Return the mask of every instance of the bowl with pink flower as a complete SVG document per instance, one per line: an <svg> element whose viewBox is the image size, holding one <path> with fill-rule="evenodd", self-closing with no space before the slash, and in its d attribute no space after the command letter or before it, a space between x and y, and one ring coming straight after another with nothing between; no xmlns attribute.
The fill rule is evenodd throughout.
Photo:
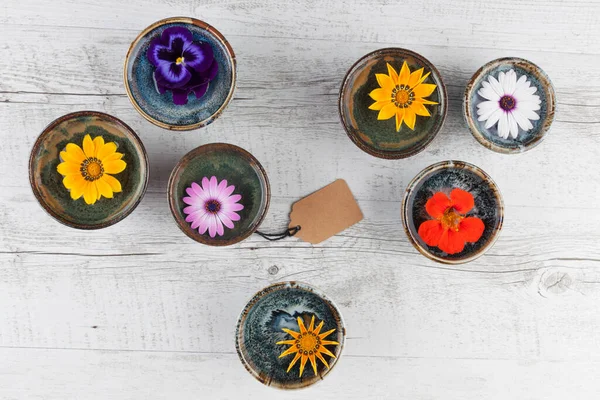
<svg viewBox="0 0 600 400"><path fill-rule="evenodd" d="M463 105L463 114L473 136L484 146L494 151L507 154L524 152L538 145L546 135L554 119L556 99L553 86L549 78L543 70L532 62L519 58L501 58L487 63L476 72L466 87Z"/></svg>
<svg viewBox="0 0 600 400"><path fill-rule="evenodd" d="M270 188L266 172L254 156L240 147L223 143L214 143L201 146L191 151L182 158L172 171L168 185L169 205L174 218L180 229L190 238L204 244L218 246L230 245L242 241L256 231L267 213L270 200Z"/></svg>
<svg viewBox="0 0 600 400"><path fill-rule="evenodd" d="M190 130L208 125L221 114L233 96L236 78L236 66L234 53L228 42L220 32L205 22L191 18L178 17L164 19L153 24L140 33L131 45L125 61L124 72L125 87L129 98L136 109L144 118L161 127L174 130Z"/></svg>

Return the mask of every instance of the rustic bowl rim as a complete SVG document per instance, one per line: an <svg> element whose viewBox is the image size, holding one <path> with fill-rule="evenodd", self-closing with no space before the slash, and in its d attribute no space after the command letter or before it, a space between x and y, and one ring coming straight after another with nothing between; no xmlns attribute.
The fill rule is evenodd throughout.
<svg viewBox="0 0 600 400"><path fill-rule="evenodd" d="M85 230L92 230L106 228L119 222L131 214L140 203L146 192L149 179L149 166L147 154L142 141L133 129L120 119L104 112L83 110L66 114L57 118L48 124L42 131L36 140L31 151L29 161L29 181L34 195L41 206L49 215L62 224L73 228ZM34 168L36 161L34 154L37 154L41 145L45 138L55 127L68 120L81 117L88 117L90 116L96 117L108 120L122 128L127 134L131 140L137 143L141 151L137 154L143 167L145 172L142 178L142 188L138 195L133 199L131 208L121 213L116 214L114 217L103 223L91 225L69 221L60 215L49 205L44 201L36 182Z"/></svg>
<svg viewBox="0 0 600 400"><path fill-rule="evenodd" d="M201 20L190 17L169 17L155 22L140 32L131 44L126 55L123 69L124 83L128 98L136 110L147 120L155 125L165 129L177 131L185 131L197 129L208 125L220 116L229 104L233 96L236 87L237 75L237 66L235 53L226 38L215 28L209 24ZM137 45L148 33L161 26L172 23L178 23L195 25L207 31L217 38L226 48L226 53L231 63L231 70L232 80L230 89L228 94L222 105L213 114L201 121L192 124L184 125L179 125L169 124L156 119L148 114L140 107L131 90L127 70L134 49Z"/></svg>
<svg viewBox="0 0 600 400"><path fill-rule="evenodd" d="M532 149L539 145L545 138L555 118L556 104L556 96L554 86L548 75L536 64L526 59L517 57L501 57L488 62L477 70L466 85L463 97L463 117L473 137L483 146L493 151L504 154L519 154ZM547 110L545 119L538 135L522 147L516 148L509 148L494 143L485 137L479 130L474 122L476 117L471 113L471 102L470 98L474 88L474 83L482 76L489 73L493 69L503 64L521 66L525 65L533 68L536 78L540 80L545 89Z"/></svg>
<svg viewBox="0 0 600 400"><path fill-rule="evenodd" d="M265 170L259 161L251 153L244 149L235 145L227 143L209 143L195 148L184 155L177 163L170 174L167 191L170 210L175 221L182 232L192 239L202 244L214 246L228 246L243 241L257 231L264 219L269 209L271 192L269 180ZM179 221L175 195L176 187L175 177L182 169L186 167L189 161L203 153L213 150L219 151L226 150L232 150L248 160L255 163L257 171L265 184L265 203L254 225L246 232L236 237L226 240L216 240L206 235L196 235L185 220Z"/></svg>
<svg viewBox="0 0 600 400"><path fill-rule="evenodd" d="M406 235L413 246L422 254L431 260L446 264L455 265L470 262L480 257L488 251L496 242L502 229L504 218L504 203L502 195L497 185L489 175L479 167L465 161L453 160L446 160L430 165L417 174L410 182L407 187L403 198L401 211L402 217L402 221ZM433 172L450 168L455 168L468 169L474 172L487 182L494 193L498 204L498 224L487 244L471 255L467 257L459 259L447 259L430 253L427 248L421 245L409 227L408 218L408 201L416 186L424 177Z"/></svg>
<svg viewBox="0 0 600 400"><path fill-rule="evenodd" d="M236 326L235 335L235 343L236 351L240 360L248 372L256 379L267 386L283 390L294 390L306 388L318 383L324 379L338 363L342 355L345 343L346 333L346 326L341 311L334 301L324 294L324 292L315 286L299 281L281 281L269 285L256 292L248 301L240 313ZM311 292L319 296L333 308L339 318L339 325L342 329L342 339L339 345L339 351L332 365L324 371L322 375L316 376L304 383L288 386L276 384L272 385L272 381L264 378L252 368L250 364L245 358L241 346L241 342L243 338L241 327L246 321L250 309L265 295L275 291L282 290L289 288L295 288Z"/></svg>
<svg viewBox="0 0 600 400"><path fill-rule="evenodd" d="M418 53L411 50L397 47L386 47L369 52L356 61L348 70L344 76L338 97L338 113L343 127L347 135L355 145L365 152L373 156L384 159L401 159L410 157L417 154L425 149L436 137L444 125L448 112L448 97L446 87L441 74L435 66L429 60ZM418 60L425 66L439 79L441 96L443 100L443 105L442 114L439 122L436 126L429 134L426 140L413 149L401 151L398 150L390 151L379 150L365 144L345 122L345 114L343 110L344 94L348 86L348 82L351 75L363 61L369 58L379 57L388 53L394 53L403 56L410 56Z"/></svg>

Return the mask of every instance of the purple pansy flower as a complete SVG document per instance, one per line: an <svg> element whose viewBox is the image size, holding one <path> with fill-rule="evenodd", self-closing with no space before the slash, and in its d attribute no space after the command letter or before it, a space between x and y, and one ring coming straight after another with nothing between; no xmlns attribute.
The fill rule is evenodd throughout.
<svg viewBox="0 0 600 400"><path fill-rule="evenodd" d="M165 29L160 36L150 43L147 53L148 60L155 66L154 78L158 92L162 95L167 89L173 93L173 102L177 105L182 105L187 103L188 94L193 91L197 98L202 97L207 91L209 82L216 77L218 70L218 65L214 57L212 48L209 43L199 42L194 42L192 33L187 28L175 26Z"/></svg>
<svg viewBox="0 0 600 400"><path fill-rule="evenodd" d="M218 181L216 177L212 176L210 180L206 177L202 178L201 186L194 182L186 190L189 197L185 197L181 200L189 205L182 210L187 216L185 220L191 224L191 229L198 229L199 234L209 233L210 237L221 236L224 234L224 226L230 229L234 228L234 221L240 221L240 216L236 213L245 207L238 202L242 199L240 194L232 194L235 189L233 185L227 186L227 180Z"/></svg>

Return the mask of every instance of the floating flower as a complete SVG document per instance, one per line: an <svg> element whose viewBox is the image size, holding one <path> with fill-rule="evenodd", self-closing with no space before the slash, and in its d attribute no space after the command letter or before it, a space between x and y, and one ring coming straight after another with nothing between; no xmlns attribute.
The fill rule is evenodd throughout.
<svg viewBox="0 0 600 400"><path fill-rule="evenodd" d="M526 75L522 75L517 79L516 71L512 69L505 73L500 71L497 79L490 74L486 81L481 82L483 87L477 93L487 100L477 104L478 121L486 121L484 128L488 129L497 124L497 135L505 139L510 136L516 140L520 128L526 132L534 128L530 120L539 120L540 116L536 111L540 109L540 97L534 94L538 87L532 86Z"/></svg>
<svg viewBox="0 0 600 400"><path fill-rule="evenodd" d="M375 74L380 88L375 89L369 93L370 97L376 101L368 109L375 110L379 110L377 120L386 120L395 116L396 120L396 130L399 131L403 122L412 130L414 130L417 115L427 117L431 115L425 105L439 104L423 98L430 96L437 87L435 84L429 84L423 83L431 73L429 72L423 75L424 68L411 72L405 60L403 64L399 75L396 71L388 62L387 64L388 74Z"/></svg>
<svg viewBox="0 0 600 400"><path fill-rule="evenodd" d="M102 136L97 136L92 140L88 133L83 140L82 147L72 143L67 144L65 150L60 152L61 163L57 166L57 171L64 176L63 181L65 188L70 190L70 196L74 201L83 196L85 204L93 204L103 196L107 198L113 198L113 193L122 191L120 182L109 174L116 174L122 172L126 167L126 163L122 160L123 154L116 152L117 144L113 142L105 143Z"/></svg>
<svg viewBox="0 0 600 400"><path fill-rule="evenodd" d="M156 67L154 74L154 78L158 92L162 95L167 90L172 91L174 104L179 105L187 104L189 93L193 91L197 98L202 97L207 91L209 82L217 76L218 65L214 57L212 47L207 43L193 41L193 35L188 29L176 26L165 29L160 36L150 43L147 53L148 60Z"/></svg>
<svg viewBox="0 0 600 400"><path fill-rule="evenodd" d="M201 180L202 187L194 182L186 190L189 197L184 197L183 202L189 205L183 209L183 213L187 214L186 221L190 223L192 229L198 228L198 233L203 234L207 231L212 239L217 234L221 237L224 233L224 225L231 230L234 226L234 221L239 221L240 217L236 212L241 210L245 207L238 202L242 199L240 194L232 195L235 185L227 186L227 180L218 181L216 177L212 176L209 180L206 176Z"/></svg>
<svg viewBox="0 0 600 400"><path fill-rule="evenodd" d="M297 332L284 328L282 330L292 336L294 339L277 342L278 345L291 345L291 347L284 351L278 358L284 357L290 354L297 353L287 368L288 373L298 360L301 360L300 365L299 376L302 376L307 360L310 360L315 376L317 375L317 366L315 357L319 359L329 369L329 365L322 355L324 354L334 358L336 356L323 346L330 345L337 345L340 343L324 339L336 330L335 328L321 334L320 332L325 322L321 321L315 329L314 326L315 318L313 314L308 330L305 326L301 316L297 320L301 332Z"/></svg>
<svg viewBox="0 0 600 400"><path fill-rule="evenodd" d="M426 202L426 211L434 219L423 222L418 229L418 234L428 246L436 246L441 250L449 254L454 254L462 252L467 241L473 243L478 241L482 235L484 230L484 224L482 220L476 217L464 217L474 206L474 198L470 193L461 189L456 188L451 191L449 198L444 192L437 192Z"/></svg>

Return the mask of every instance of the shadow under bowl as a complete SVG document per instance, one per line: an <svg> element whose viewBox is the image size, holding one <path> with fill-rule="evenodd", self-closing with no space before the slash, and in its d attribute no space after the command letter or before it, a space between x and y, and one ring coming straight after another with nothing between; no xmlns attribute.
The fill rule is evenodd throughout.
<svg viewBox="0 0 600 400"><path fill-rule="evenodd" d="M256 158L244 149L230 144L220 143L214 143L200 146L186 154L178 163L172 171L168 185L169 205L174 218L181 230L192 239L207 245L222 246L234 244L243 240L256 231L266 215L270 200L270 188L266 172ZM214 175L219 181L226 179L229 185L234 185L236 190L232 193L241 195L240 203L245 207L237 212L241 217L239 221L234 222L234 229L229 229L225 227L223 236L210 237L208 233L200 234L197 229L192 229L191 224L185 220L187 216L182 210L189 205L183 203L183 197L187 197L186 189L195 181L200 186L203 177L211 178Z"/></svg>
<svg viewBox="0 0 600 400"><path fill-rule="evenodd" d="M80 229L100 229L115 224L130 214L140 202L146 190L148 181L148 162L146 152L141 141L134 131L122 121L110 115L92 111L81 111L65 115L55 120L46 127L35 142L29 159L29 177L33 192L42 207L55 219L68 226ZM110 174L121 183L122 192L115 192L112 198L101 198L91 205L86 204L82 197L74 201L63 184L63 176L57 170L60 161L60 152L64 150L68 143L73 143L81 147L85 134L90 134L91 138L102 136L105 141L117 143L117 152L125 154L122 159L127 163L125 170L117 174Z"/></svg>
<svg viewBox="0 0 600 400"><path fill-rule="evenodd" d="M312 385L323 379L338 362L343 348L346 334L344 323L340 312L333 302L318 289L299 282L280 282L267 287L254 295L243 310L238 320L236 331L236 349L242 363L253 376L263 384L283 389L297 389ZM302 360L298 360L290 371L286 372L290 363L295 358L295 353L279 358L282 353L295 345L278 345L277 342L293 339L292 336L281 329L285 328L295 332L301 332L296 318L301 317L306 328L310 329L310 323L313 315L315 319L315 328L322 321L321 334L331 330L336 330L322 340L338 341L337 345L324 345L336 358L326 355L322 355L329 365L329 369L317 358L317 374L315 375L310 361L307 361L302 377L299 376L299 366Z"/></svg>
<svg viewBox="0 0 600 400"><path fill-rule="evenodd" d="M420 172L409 184L406 190L402 205L402 220L407 236L415 248L429 259L448 264L459 264L472 261L484 254L495 242L502 228L504 212L503 200L500 191L489 175L475 165L460 161L444 161L432 165ZM483 221L485 227L482 235L476 243L466 243L462 252L455 254L448 254L437 247L427 245L418 234L418 228L422 223L431 219L426 210L426 203L436 192L442 192L448 195L456 187L472 194L474 198L474 207L466 215L479 218Z"/></svg>
<svg viewBox="0 0 600 400"><path fill-rule="evenodd" d="M376 157L387 159L397 159L409 157L423 150L435 137L443 125L447 112L447 95L445 86L438 71L427 59L412 51L399 48L387 48L377 50L366 55L357 61L346 74L342 84L339 96L339 112L341 121L348 136L360 149ZM395 117L385 120L377 120L379 111L368 109L375 101L369 96L370 92L380 87L375 74L388 74L387 62L399 73L404 61L408 64L411 72L424 67L424 74L431 72L423 83L438 85L434 92L425 98L438 104L425 106L431 115L427 117L417 115L413 131L404 123L397 133Z"/></svg>
<svg viewBox="0 0 600 400"><path fill-rule="evenodd" d="M540 144L548 131L554 119L556 98L553 85L546 73L539 67L530 61L519 58L501 58L492 61L481 67L473 76L466 87L463 103L463 115L472 134L478 142L487 148L496 152L507 154L521 153L531 149ZM482 88L482 84L490 76L497 78L500 72L506 72L512 69L516 71L517 78L525 75L532 86L537 88L535 94L539 96L541 101L540 110L536 111L540 116L540 120L530 120L533 126L532 130L526 131L520 128L516 139L509 137L505 139L498 135L497 124L489 128L485 128L486 121L478 121L477 110L477 105L486 100L477 93Z"/></svg>
<svg viewBox="0 0 600 400"><path fill-rule="evenodd" d="M234 52L227 40L218 30L206 23L197 19L182 17L174 17L161 20L153 24L140 33L131 45L126 57L124 69L124 82L128 97L138 112L150 122L160 127L173 130L190 130L206 126L215 120L224 110L232 98L234 92L236 80L236 61ZM193 34L194 40L211 44L219 68L217 75L214 80L210 81L207 91L199 100L192 93L188 97L188 103L184 105L177 105L173 103L171 90L160 95L156 87L153 76L154 67L148 59L147 54L148 47L153 40L161 35L164 30L174 26L187 28Z"/></svg>

